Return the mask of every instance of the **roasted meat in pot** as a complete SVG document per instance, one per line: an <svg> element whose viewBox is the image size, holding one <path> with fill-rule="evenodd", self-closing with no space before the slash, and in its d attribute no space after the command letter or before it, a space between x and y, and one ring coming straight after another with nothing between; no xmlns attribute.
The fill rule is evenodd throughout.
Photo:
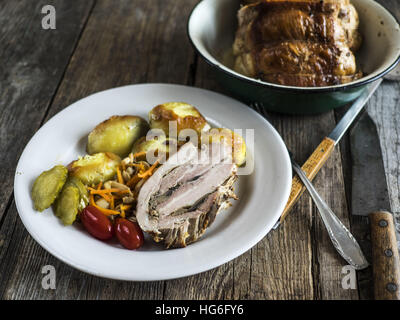
<svg viewBox="0 0 400 320"><path fill-rule="evenodd" d="M239 25L233 47L233 52L235 56L235 70L247 76L278 84L305 87L314 87L348 83L363 76L357 67L354 53L359 49L361 42L361 37L358 31L359 20L357 12L349 0L265 0L251 3L242 7L238 14Z"/></svg>
<svg viewBox="0 0 400 320"><path fill-rule="evenodd" d="M212 144L208 147L204 147L200 150L190 142L185 144L162 165L155 172L142 187L138 196L136 218L142 230L150 234L156 242L164 242L167 248L178 247L183 247L197 240L213 222L219 211L230 206L229 198L237 198L233 192L233 185L237 178L237 167L232 160L232 150L222 143Z"/></svg>

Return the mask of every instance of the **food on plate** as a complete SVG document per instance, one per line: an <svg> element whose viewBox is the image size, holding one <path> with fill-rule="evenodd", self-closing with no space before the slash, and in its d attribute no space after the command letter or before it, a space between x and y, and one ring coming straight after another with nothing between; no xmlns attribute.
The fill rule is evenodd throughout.
<svg viewBox="0 0 400 320"><path fill-rule="evenodd" d="M81 199L79 190L76 186L71 183L65 184L60 194L54 204L54 212L57 217L62 221L64 225L72 225L76 218L79 211Z"/></svg>
<svg viewBox="0 0 400 320"><path fill-rule="evenodd" d="M63 187L61 192L57 198L53 206L54 211L56 216L66 225L71 225L75 220L78 212L80 212L88 205L89 201L89 196L88 191L86 187L78 178L69 176L67 180Z"/></svg>
<svg viewBox="0 0 400 320"><path fill-rule="evenodd" d="M67 168L61 165L57 165L51 169L42 173L35 181L32 188L31 192L31 196L34 204L34 208L38 211L42 211L50 207L56 199L58 195L62 189L67 179L68 172Z"/></svg>
<svg viewBox="0 0 400 320"><path fill-rule="evenodd" d="M78 189L80 198L78 209L80 211L82 210L88 205L89 201L89 195L88 190L81 180L75 177L71 176L67 179L66 185L68 185L70 184Z"/></svg>
<svg viewBox="0 0 400 320"><path fill-rule="evenodd" d="M148 233L158 242L163 241L167 248L176 247L183 247L198 240L213 222L218 212L223 209L230 206L229 198L236 198L233 192L233 184L237 178L236 172L237 166L228 159L232 157L231 149L224 144L218 143L200 151L191 143L186 143L160 167L147 181L139 191L136 218L142 230ZM198 159L202 159L202 163L198 163Z"/></svg>
<svg viewBox="0 0 400 320"><path fill-rule="evenodd" d="M145 137L140 138L133 146L132 153L137 154L143 153L144 158L148 152L153 152L156 157L160 154L168 156L170 151L174 152L178 146L178 142L176 139L167 137L164 134L149 140Z"/></svg>
<svg viewBox="0 0 400 320"><path fill-rule="evenodd" d="M113 234L113 226L110 220L99 210L95 207L91 206L87 206L80 214L80 219L86 230L94 237L100 240L108 240L112 238Z"/></svg>
<svg viewBox="0 0 400 320"><path fill-rule="evenodd" d="M149 113L151 128L163 129L156 133L150 131L142 118L135 116L114 116L99 125L89 134L87 152L96 152L79 158L66 166L56 166L50 170L42 173L36 180L32 189L32 197L35 209L41 211L52 205L54 214L66 225L81 223L90 235L100 240L108 240L115 237L124 248L132 250L140 248L144 242L143 232L149 233L156 242L163 242L167 248L184 247L198 240L213 222L220 211L230 206L230 199L237 199L232 187L237 179L237 168L246 162L246 146L242 137L228 128L210 128L205 119L196 108L188 104L177 102L169 102L156 107ZM178 141L177 137L168 137L163 132L168 132L169 120L177 120L179 132L185 129L192 129L199 134L194 141ZM130 124L134 130L126 129ZM127 155L121 159L120 155Z"/></svg>
<svg viewBox="0 0 400 320"><path fill-rule="evenodd" d="M159 105L153 108L149 113L149 121L151 129L159 129L163 130L166 136L169 136L169 132L170 128L169 123L171 121L176 121L177 127L177 136L183 129L191 129L196 131L200 133L210 128L206 120L197 109L193 106L189 104L182 102L167 102Z"/></svg>
<svg viewBox="0 0 400 320"><path fill-rule="evenodd" d="M121 157L125 157L131 152L133 144L141 137L145 135L149 128L147 121L137 116L132 116L126 115L124 116L113 116L95 127L88 137L87 151L89 154L93 154L103 152L111 152Z"/></svg>
<svg viewBox="0 0 400 320"><path fill-rule="evenodd" d="M102 152L91 155L87 155L76 160L69 164L68 167L69 173L71 176L79 178L83 183L87 185L91 185L111 179L117 172L117 168L121 161L120 157L112 153L108 152Z"/></svg>
<svg viewBox="0 0 400 320"><path fill-rule="evenodd" d="M307 87L316 87L348 83L361 77L362 73L357 67L355 55L361 44L361 37L358 31L359 23L358 15L356 10L349 0L266 0L262 1L253 1L239 10L238 15L239 25L233 47L235 59L234 69L238 72L250 77L269 82L285 85Z"/></svg>
<svg viewBox="0 0 400 320"><path fill-rule="evenodd" d="M235 163L239 166L241 166L245 163L246 159L246 145L244 140L242 136L233 132L232 130L225 128L212 128L207 132L202 134L202 141L207 143L218 142L223 142L232 149L233 159Z"/></svg>
<svg viewBox="0 0 400 320"><path fill-rule="evenodd" d="M140 248L144 242L144 236L142 231L137 223L128 220L123 218L117 218L114 225L114 232L118 240L126 249L133 250Z"/></svg>

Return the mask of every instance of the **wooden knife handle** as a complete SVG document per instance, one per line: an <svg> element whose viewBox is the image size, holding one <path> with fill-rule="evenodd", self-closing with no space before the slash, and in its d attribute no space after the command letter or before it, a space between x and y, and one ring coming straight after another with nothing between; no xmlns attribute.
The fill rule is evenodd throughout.
<svg viewBox="0 0 400 320"><path fill-rule="evenodd" d="M313 179L325 163L328 160L334 149L335 143L331 138L326 137L315 150L302 167L302 169L305 173L309 180ZM305 187L298 177L297 178L297 174L292 180L292 186L289 199L283 212L280 219L280 223L284 220L286 216L305 190Z"/></svg>
<svg viewBox="0 0 400 320"><path fill-rule="evenodd" d="M400 262L398 248L395 233L395 228L393 220L393 215L387 212L382 211L369 214L370 219L371 231L372 255L374 287L374 295L376 300L400 300Z"/></svg>

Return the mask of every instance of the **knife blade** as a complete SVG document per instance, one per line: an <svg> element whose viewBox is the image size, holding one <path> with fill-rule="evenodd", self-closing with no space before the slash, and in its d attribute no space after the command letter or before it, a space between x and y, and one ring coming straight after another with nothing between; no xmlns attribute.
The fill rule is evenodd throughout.
<svg viewBox="0 0 400 320"><path fill-rule="evenodd" d="M334 149L348 129L353 123L365 105L380 85L382 81L381 78L368 86L366 90L354 101L352 105L331 133L326 137L323 140L304 164L303 164L302 169L311 182L313 179L325 163L328 160ZM289 198L284 210L278 222L274 225L275 230L283 221L294 205L303 193L305 189L304 185L296 175L292 181L292 185Z"/></svg>
<svg viewBox="0 0 400 320"><path fill-rule="evenodd" d="M350 133L350 137L352 161L352 214L364 216L368 216L371 230L372 260L373 271L374 293L375 299L384 300L400 300L400 260L396 237L396 230L394 224L393 215L385 210L390 210L390 203L379 137L377 131L375 124L366 111Z"/></svg>

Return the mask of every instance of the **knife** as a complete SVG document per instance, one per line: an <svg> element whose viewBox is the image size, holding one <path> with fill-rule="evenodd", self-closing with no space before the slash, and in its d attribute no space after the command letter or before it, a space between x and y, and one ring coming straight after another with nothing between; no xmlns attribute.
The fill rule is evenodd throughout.
<svg viewBox="0 0 400 320"><path fill-rule="evenodd" d="M302 169L311 182L313 179L331 155L335 147L354 121L367 102L377 89L383 80L381 78L368 86L360 96L360 97L355 100L352 105L331 133L326 137L323 140L304 164ZM279 220L275 225L274 230L281 224L294 205L303 193L305 191L305 187L297 175L292 180L292 185L289 199L283 212Z"/></svg>
<svg viewBox="0 0 400 320"><path fill-rule="evenodd" d="M352 180L352 214L364 216L368 216L371 230L372 260L373 272L374 294L375 299L380 300L400 300L400 261L393 215L385 210L390 210L390 204L379 137L374 123L366 111L351 131L350 136L353 175Z"/></svg>

